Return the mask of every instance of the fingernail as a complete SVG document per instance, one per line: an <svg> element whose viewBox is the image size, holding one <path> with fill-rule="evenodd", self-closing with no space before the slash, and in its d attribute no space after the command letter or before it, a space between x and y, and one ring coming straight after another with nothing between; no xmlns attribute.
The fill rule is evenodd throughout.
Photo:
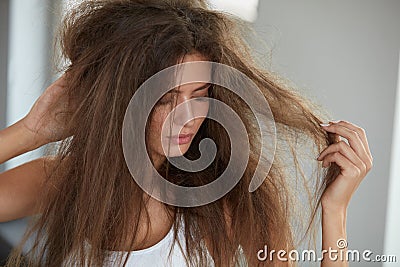
<svg viewBox="0 0 400 267"><path fill-rule="evenodd" d="M329 168L331 166L331 162L329 162L325 167L325 168Z"/></svg>
<svg viewBox="0 0 400 267"><path fill-rule="evenodd" d="M330 125L329 123L324 123L320 124L322 127L326 127Z"/></svg>
<svg viewBox="0 0 400 267"><path fill-rule="evenodd" d="M334 123L339 123L341 121L339 120L335 120L333 121L328 121Z"/></svg>

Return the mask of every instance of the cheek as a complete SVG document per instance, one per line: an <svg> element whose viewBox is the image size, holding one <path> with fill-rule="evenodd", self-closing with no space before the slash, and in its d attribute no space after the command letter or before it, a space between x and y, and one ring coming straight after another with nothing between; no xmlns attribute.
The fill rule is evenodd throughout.
<svg viewBox="0 0 400 267"><path fill-rule="evenodd" d="M200 126L203 123L208 114L209 108L209 104L207 101L207 103L202 105L199 109L200 117L199 115L200 119L199 117Z"/></svg>
<svg viewBox="0 0 400 267"><path fill-rule="evenodd" d="M159 137L162 130L162 127L167 117L168 113L163 110L159 109L153 113L153 115L150 126L151 135L157 137Z"/></svg>
<svg viewBox="0 0 400 267"><path fill-rule="evenodd" d="M205 116L208 114L209 108L209 102L203 102L196 105L195 106L196 110L198 115Z"/></svg>
<svg viewBox="0 0 400 267"><path fill-rule="evenodd" d="M205 120L205 118L200 118L196 120L197 122L197 129L199 129L201 125L202 125Z"/></svg>

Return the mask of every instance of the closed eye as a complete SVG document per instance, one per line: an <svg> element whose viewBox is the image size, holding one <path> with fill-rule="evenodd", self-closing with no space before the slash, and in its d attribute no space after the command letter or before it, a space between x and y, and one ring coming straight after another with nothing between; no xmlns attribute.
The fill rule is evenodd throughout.
<svg viewBox="0 0 400 267"><path fill-rule="evenodd" d="M158 104L161 105L165 105L173 103L174 100L177 95L172 93L173 92L168 92L164 97L159 100ZM201 95L201 96L194 97L195 101L202 102L208 102L208 98L209 96L208 91L207 89L209 88L205 88L201 90L206 90L206 91L205 95ZM200 92L199 90L198 92Z"/></svg>
<svg viewBox="0 0 400 267"><path fill-rule="evenodd" d="M163 105L168 104L172 102L172 99L161 99L163 100L159 100L158 103L158 104Z"/></svg>

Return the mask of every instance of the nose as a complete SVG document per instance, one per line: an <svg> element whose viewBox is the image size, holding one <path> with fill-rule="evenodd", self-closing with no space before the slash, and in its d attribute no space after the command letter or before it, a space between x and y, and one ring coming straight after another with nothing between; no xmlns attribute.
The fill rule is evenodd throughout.
<svg viewBox="0 0 400 267"><path fill-rule="evenodd" d="M194 124L194 118L193 107L191 101L190 101L185 98L184 98L183 102L180 104L179 108L176 109L174 122L181 126L192 127Z"/></svg>

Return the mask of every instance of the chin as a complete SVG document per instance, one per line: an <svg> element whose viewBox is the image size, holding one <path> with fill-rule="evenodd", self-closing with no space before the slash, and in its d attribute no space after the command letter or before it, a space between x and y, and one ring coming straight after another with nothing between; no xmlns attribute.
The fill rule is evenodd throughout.
<svg viewBox="0 0 400 267"><path fill-rule="evenodd" d="M179 146L171 146L170 150L170 154L169 152L168 157L178 157L182 156L188 151L190 144L190 143L188 144L184 144Z"/></svg>

